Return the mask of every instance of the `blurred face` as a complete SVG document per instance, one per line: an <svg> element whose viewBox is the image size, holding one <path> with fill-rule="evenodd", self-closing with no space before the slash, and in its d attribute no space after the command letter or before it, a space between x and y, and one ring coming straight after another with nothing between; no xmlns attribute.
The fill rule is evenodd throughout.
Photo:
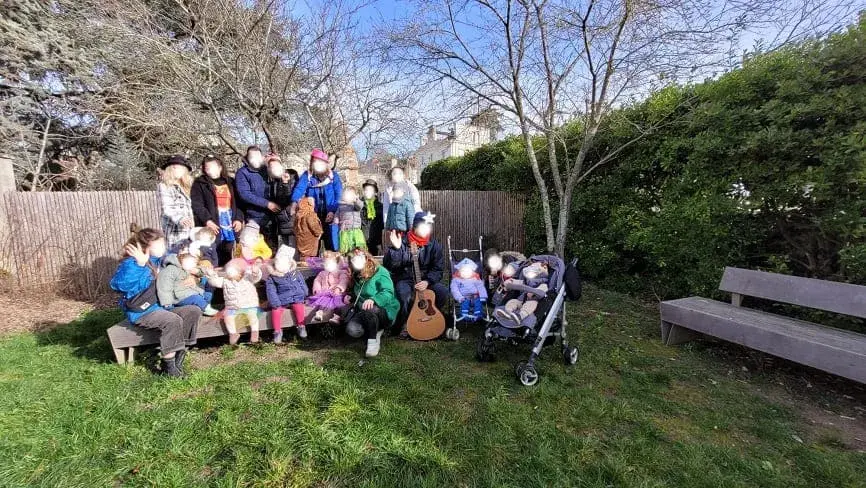
<svg viewBox="0 0 866 488"><path fill-rule="evenodd" d="M506 266L505 267L502 272L505 277L509 278L513 277L516 273L517 272L517 268L510 264Z"/></svg>
<svg viewBox="0 0 866 488"><path fill-rule="evenodd" d="M420 223L415 227L414 232L416 235L422 238L426 238L430 236L432 232L432 225L428 223Z"/></svg>
<svg viewBox="0 0 866 488"><path fill-rule="evenodd" d="M239 280L242 274L240 269L236 266L231 266L227 265L225 268L225 273L227 277L233 280Z"/></svg>
<svg viewBox="0 0 866 488"><path fill-rule="evenodd" d="M394 169L392 172L391 176L391 180L393 183L397 183L401 182L405 180L405 175L402 169Z"/></svg>
<svg viewBox="0 0 866 488"><path fill-rule="evenodd" d="M280 178L285 173L285 169L279 161L273 160L268 163L269 174L275 178Z"/></svg>
<svg viewBox="0 0 866 488"><path fill-rule="evenodd" d="M530 279L534 279L538 277L540 273L540 270L535 266L530 266L529 268L525 269L523 273L525 278Z"/></svg>
<svg viewBox="0 0 866 488"><path fill-rule="evenodd" d="M210 161L205 164L204 168L206 175L212 179L216 179L220 177L222 171L222 167L219 162L215 161Z"/></svg>
<svg viewBox="0 0 866 488"><path fill-rule="evenodd" d="M312 165L313 171L318 174L326 173L328 166L328 162L320 159L314 159Z"/></svg>
<svg viewBox="0 0 866 488"><path fill-rule="evenodd" d="M181 268L188 272L192 272L196 268L198 264L198 260L192 256L183 258L181 261Z"/></svg>
<svg viewBox="0 0 866 488"><path fill-rule="evenodd" d="M261 152L256 150L252 150L247 153L247 160L250 166L254 169L260 169L264 161L263 156Z"/></svg>
<svg viewBox="0 0 866 488"><path fill-rule="evenodd" d="M498 273L502 269L503 265L501 256L497 255L493 255L488 258L488 266L492 273Z"/></svg>
<svg viewBox="0 0 866 488"><path fill-rule="evenodd" d="M338 269L338 264L336 260L330 259L326 259L324 262L324 270L329 273L333 273L337 271Z"/></svg>
<svg viewBox="0 0 866 488"><path fill-rule="evenodd" d="M166 253L166 243L165 239L161 238L151 242L147 249L148 254L152 257L158 258L163 257Z"/></svg>
<svg viewBox="0 0 866 488"><path fill-rule="evenodd" d="M458 272L460 277L464 279L468 279L472 278L474 274L474 270L470 267L469 266L465 266L460 268L459 268Z"/></svg>
<svg viewBox="0 0 866 488"><path fill-rule="evenodd" d="M177 164L172 164L165 169L173 178L178 179L183 178L189 171L185 166Z"/></svg>
<svg viewBox="0 0 866 488"><path fill-rule="evenodd" d="M404 197L404 193L403 189L399 188L393 190L392 195L394 199L399 200L403 198Z"/></svg>
<svg viewBox="0 0 866 488"><path fill-rule="evenodd" d="M365 186L363 189L364 197L369 200L369 199L373 199L375 196L375 191L374 187L370 186Z"/></svg>
<svg viewBox="0 0 866 488"><path fill-rule="evenodd" d="M278 272L282 273L286 273L292 270L292 262L288 259L282 258L278 258L280 259L275 259L274 263L274 267Z"/></svg>
<svg viewBox="0 0 866 488"><path fill-rule="evenodd" d="M366 257L363 255L356 255L351 258L351 266L355 271L359 271L363 270L366 264Z"/></svg>

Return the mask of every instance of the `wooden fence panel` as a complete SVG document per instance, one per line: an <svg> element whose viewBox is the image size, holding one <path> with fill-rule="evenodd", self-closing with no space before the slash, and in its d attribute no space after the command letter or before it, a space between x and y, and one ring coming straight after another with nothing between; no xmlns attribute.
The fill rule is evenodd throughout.
<svg viewBox="0 0 866 488"><path fill-rule="evenodd" d="M155 191L122 191L118 192L7 192L0 195L0 205L4 206L9 226L9 235L0 240L0 262L15 262L15 282L20 286L61 285L69 288L69 293L78 296L103 293L115 268L131 222L135 222L144 227L159 227L159 206ZM420 191L422 207L436 214L435 236L445 245L447 236L451 236L454 249L476 248L479 234L485 237L485 248L496 247L500 249L524 250L524 202L522 198L505 192Z"/></svg>

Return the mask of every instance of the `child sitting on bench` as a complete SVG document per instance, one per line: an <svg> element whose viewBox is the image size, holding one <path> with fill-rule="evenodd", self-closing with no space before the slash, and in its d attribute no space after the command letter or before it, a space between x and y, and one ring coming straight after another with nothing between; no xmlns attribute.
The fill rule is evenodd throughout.
<svg viewBox="0 0 866 488"><path fill-rule="evenodd" d="M199 280L197 276L201 274L199 267L199 259L194 255L187 253L182 253L178 255L170 254L164 259L163 268L157 275L156 286L159 303L166 308L178 307L188 305L194 305L200 308L206 316L214 316L218 311L211 306L212 293L199 286Z"/></svg>

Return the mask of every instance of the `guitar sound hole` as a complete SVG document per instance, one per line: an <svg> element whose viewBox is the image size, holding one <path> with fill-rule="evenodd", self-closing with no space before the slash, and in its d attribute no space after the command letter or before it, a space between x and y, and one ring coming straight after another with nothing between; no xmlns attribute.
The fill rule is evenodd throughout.
<svg viewBox="0 0 866 488"><path fill-rule="evenodd" d="M427 302L422 300L422 301L419 302L418 307L421 310L425 310L427 307Z"/></svg>

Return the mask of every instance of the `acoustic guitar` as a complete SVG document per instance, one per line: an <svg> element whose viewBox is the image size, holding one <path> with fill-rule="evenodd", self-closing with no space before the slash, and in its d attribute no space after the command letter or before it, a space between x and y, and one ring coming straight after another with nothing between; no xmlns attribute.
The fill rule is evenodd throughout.
<svg viewBox="0 0 866 488"><path fill-rule="evenodd" d="M435 305L435 293L430 288L423 290L415 290L415 298L407 320L407 331L410 337L416 340L425 341L435 339L442 335L446 328L445 318ZM410 250L413 260L416 284L421 281L421 272L418 257L419 251L416 243L410 243Z"/></svg>

